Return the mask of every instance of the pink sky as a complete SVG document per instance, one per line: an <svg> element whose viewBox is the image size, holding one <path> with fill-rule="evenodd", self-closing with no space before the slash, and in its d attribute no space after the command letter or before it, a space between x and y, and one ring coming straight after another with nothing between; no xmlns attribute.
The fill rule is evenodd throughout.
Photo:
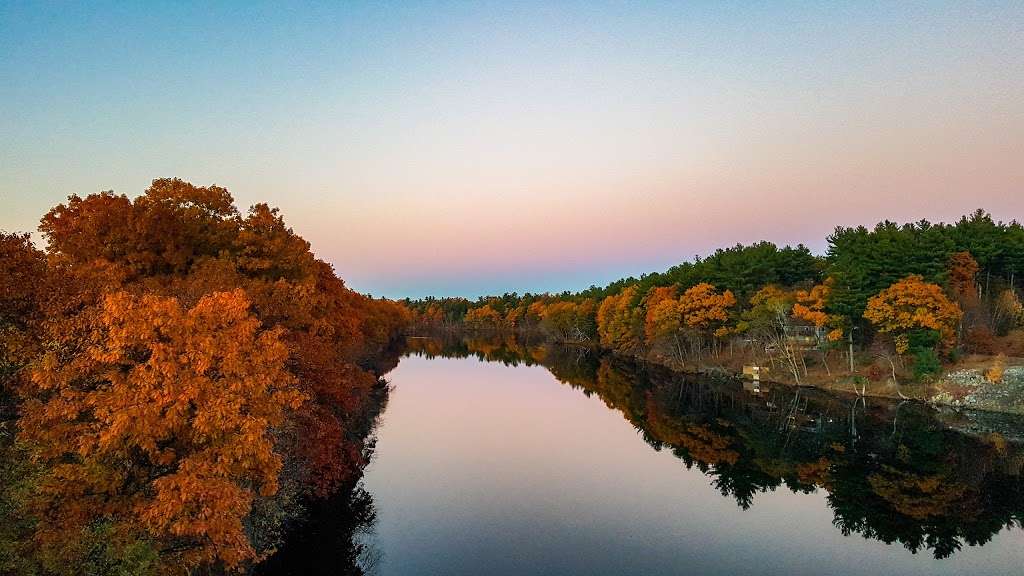
<svg viewBox="0 0 1024 576"><path fill-rule="evenodd" d="M835 225L872 224L879 220L950 220L981 206L1003 221L1024 216L1024 10L1019 3L892 5L798 3L765 7L661 4L636 7L582 4L465 5L444 3L427 6L354 5L288 13L242 5L197 13L186 7L68 11L13 7L0 14L0 77L9 79L0 95L0 167L0 230L34 230L40 215L69 194L111 189L136 196L154 178L171 176L229 187L242 208L261 200L280 207L289 223L356 289L393 297L575 289L662 268L725 245L764 239L824 250L824 238ZM159 40L172 34L179 47ZM107 34L113 24L125 34Z"/></svg>

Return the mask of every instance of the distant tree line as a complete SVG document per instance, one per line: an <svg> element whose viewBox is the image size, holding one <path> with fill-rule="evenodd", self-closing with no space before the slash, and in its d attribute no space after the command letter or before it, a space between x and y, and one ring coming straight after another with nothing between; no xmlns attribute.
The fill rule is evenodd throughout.
<svg viewBox="0 0 1024 576"><path fill-rule="evenodd" d="M858 351L872 351L871 359L886 358L893 374L908 370L918 379L926 379L963 353L1024 355L1024 314L1019 295L1024 259L1024 228L1019 222L995 222L987 212L979 210L951 224L881 222L874 227L839 227L829 236L826 254L818 257L803 245L780 247L768 242L728 247L660 272L617 280L604 287L593 286L579 292L489 296L472 301L462 298L429 298L405 302L414 314L413 325L421 330L530 331L561 342L592 342L621 353L666 359L673 363L718 361L738 353L776 366L799 382L807 373L809 360L831 373L830 358L855 344Z"/></svg>

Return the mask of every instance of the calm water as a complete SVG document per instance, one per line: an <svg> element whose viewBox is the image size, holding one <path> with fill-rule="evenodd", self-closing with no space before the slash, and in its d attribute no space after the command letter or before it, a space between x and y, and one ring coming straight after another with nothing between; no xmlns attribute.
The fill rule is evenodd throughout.
<svg viewBox="0 0 1024 576"><path fill-rule="evenodd" d="M1003 419L981 423L911 404L899 406L783 389L744 390L740 384L705 382L614 362L571 350L473 343L455 345L442 358L438 344L422 342L389 376L394 388L378 428L376 452L354 500L369 511L362 526L332 526L347 509L330 513L303 536L302 571L341 569L340 555L353 555L366 572L381 575L434 574L1019 574L1024 560L1024 534L1019 527L1024 501L1020 449L1004 437L1014 435L1019 422ZM1000 428L1002 436L963 434L949 428Z"/></svg>

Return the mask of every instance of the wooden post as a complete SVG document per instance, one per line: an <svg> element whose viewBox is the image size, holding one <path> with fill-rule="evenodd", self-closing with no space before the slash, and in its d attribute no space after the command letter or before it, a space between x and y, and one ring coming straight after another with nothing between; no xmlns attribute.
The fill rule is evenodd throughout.
<svg viewBox="0 0 1024 576"><path fill-rule="evenodd" d="M848 344L849 366L850 366L849 370L852 376L854 370L853 342L852 334L854 329L851 326L848 337Z"/></svg>

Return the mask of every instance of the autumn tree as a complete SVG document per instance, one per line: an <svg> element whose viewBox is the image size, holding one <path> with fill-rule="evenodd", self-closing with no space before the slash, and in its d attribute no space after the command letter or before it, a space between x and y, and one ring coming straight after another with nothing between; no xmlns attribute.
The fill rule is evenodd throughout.
<svg viewBox="0 0 1024 576"><path fill-rule="evenodd" d="M187 273L194 264L205 258L213 258L230 249L238 224L238 215L227 190L215 186L199 187L177 179L155 179L146 193L134 201L124 196L106 192L82 197L72 195L66 204L58 205L42 218L40 229L48 241L48 250L69 262L78 264L98 258L122 264L135 277Z"/></svg>
<svg viewBox="0 0 1024 576"><path fill-rule="evenodd" d="M598 304L596 300L592 298L585 298L581 301L577 302L576 309L576 323L583 339L593 339L597 334L597 316Z"/></svg>
<svg viewBox="0 0 1024 576"><path fill-rule="evenodd" d="M655 287L648 291L642 302L645 312L644 327L645 339L649 346L656 339L652 336L658 331L657 328L658 320L653 313L662 303L670 302L677 307L678 286L672 285L673 286Z"/></svg>
<svg viewBox="0 0 1024 576"><path fill-rule="evenodd" d="M25 310L39 317L33 338L46 345L28 359L33 379L21 389L20 444L34 451L45 478L29 511L42 518L35 541L51 551L70 546L68 553L50 556L72 558L79 527L105 526L117 533L104 540L125 543L119 549L153 548L160 558L179 566L244 565L275 544L273 535L262 534L274 521L249 514L255 501L258 513L299 504L271 496L285 482L293 494L323 497L357 475L366 461L364 439L372 413L386 350L411 320L411 312L401 303L366 297L347 288L329 264L313 257L308 243L289 228L276 210L259 203L242 216L226 189L162 178L134 200L110 192L70 198L43 217L40 229L47 241L47 256L26 251L27 239L0 242L0 263L24 274L45 266L45 297ZM8 273L0 285L25 288L39 284ZM12 302L0 312L23 310L14 301L30 301L4 287Z"/></svg>
<svg viewBox="0 0 1024 576"><path fill-rule="evenodd" d="M642 329L642 311L638 308L633 306L633 300L638 290L634 285L615 295L609 296L602 301L597 312L597 328L601 346L623 353L631 353L639 349Z"/></svg>
<svg viewBox="0 0 1024 576"><path fill-rule="evenodd" d="M649 348L656 351L663 348L669 349L673 358L678 362L682 363L684 354L681 339L682 325L682 316L677 296L677 286L655 288L651 290L645 300L645 317L644 330L646 342Z"/></svg>
<svg viewBox="0 0 1024 576"><path fill-rule="evenodd" d="M545 300L536 300L528 305L522 320L523 327L528 329L538 326L542 319L548 304Z"/></svg>
<svg viewBox="0 0 1024 576"><path fill-rule="evenodd" d="M495 329L500 328L503 322L503 317L489 303L483 306L469 310L466 314L464 321L467 327L471 329L481 330L486 329Z"/></svg>
<svg viewBox="0 0 1024 576"><path fill-rule="evenodd" d="M543 331L559 341L568 342L577 342L583 340L585 336L576 303L570 301L554 302L545 307L542 313L540 326Z"/></svg>
<svg viewBox="0 0 1024 576"><path fill-rule="evenodd" d="M516 306L509 309L506 313L504 320L505 324L509 326L512 329L519 329L524 327L523 320L527 311L527 305L521 303Z"/></svg>
<svg viewBox="0 0 1024 576"><path fill-rule="evenodd" d="M1016 327L1024 324L1024 305L1015 291L1011 289L1007 289L1000 294L993 306L993 323L999 332L1004 333Z"/></svg>
<svg viewBox="0 0 1024 576"><path fill-rule="evenodd" d="M210 294L188 311L172 298L112 293L91 316L91 330L85 334L52 334L53 341L31 376L32 387L21 422L21 440L34 448L34 456L48 466L33 507L43 520L41 541L45 547L80 529L99 516L113 519L119 532L145 531L187 566L220 562L231 568L256 557L241 524L256 494L271 495L277 490L281 459L275 452L271 430L282 423L286 410L298 408L303 399L285 365L288 354L279 329L263 330L242 290Z"/></svg>
<svg viewBox="0 0 1024 576"><path fill-rule="evenodd" d="M824 282L814 286L809 290L795 290L794 295L794 302L791 315L796 319L805 321L813 325L817 328L829 328L826 339L833 342L840 340L843 336L843 330L842 326L843 318L837 315L826 313L827 305L832 292L833 279L829 278Z"/></svg>
<svg viewBox="0 0 1024 576"><path fill-rule="evenodd" d="M35 355L38 344L34 328L42 319L41 303L47 271L45 255L33 246L28 234L7 234L0 232L0 409L9 399L10 387L17 373Z"/></svg>
<svg viewBox="0 0 1024 576"><path fill-rule="evenodd" d="M904 354L912 347L933 353L935 345L940 344L948 350L955 342L956 334L955 329L962 315L959 306L947 297L940 286L926 282L920 275L910 275L887 288L869 300L864 315L879 331L893 336L897 354Z"/></svg>
<svg viewBox="0 0 1024 576"><path fill-rule="evenodd" d="M753 295L749 302L749 308L742 313L741 320L737 325L737 331L748 335L761 344L773 366L778 359L790 372L795 382L800 384L803 365L802 351L793 345L789 337L789 314L796 302L792 293L774 285L768 285Z"/></svg>
<svg viewBox="0 0 1024 576"><path fill-rule="evenodd" d="M963 251L952 254L949 259L948 270L948 284L953 295L961 301L972 299L977 299L976 278L979 268L978 264L969 251Z"/></svg>
<svg viewBox="0 0 1024 576"><path fill-rule="evenodd" d="M721 337L729 333L726 325L730 318L730 310L736 305L736 299L731 291L718 292L713 284L701 283L686 290L679 299L679 310L682 323L695 337L695 351L699 357L703 348L703 342L712 337Z"/></svg>
<svg viewBox="0 0 1024 576"><path fill-rule="evenodd" d="M267 204L260 203L253 206L245 219L240 222L237 232L232 240L233 258L239 271L250 276L273 280L285 279L295 281L307 277L313 269L315 260L308 242L296 234L285 223L277 208L270 208Z"/></svg>
<svg viewBox="0 0 1024 576"><path fill-rule="evenodd" d="M828 359L828 354L832 347L833 343L840 341L844 333L843 329L844 319L840 316L826 312L834 283L833 278L827 278L823 283L815 285L809 290L796 290L794 294L795 301L791 313L792 317L796 320L810 323L819 331L827 329L824 340L817 336L819 349L822 355L821 361L831 375Z"/></svg>
<svg viewBox="0 0 1024 576"><path fill-rule="evenodd" d="M427 328L437 328L441 327L444 321L444 315L442 309L437 304L431 304L425 309L417 313L415 317L415 323L420 326Z"/></svg>

